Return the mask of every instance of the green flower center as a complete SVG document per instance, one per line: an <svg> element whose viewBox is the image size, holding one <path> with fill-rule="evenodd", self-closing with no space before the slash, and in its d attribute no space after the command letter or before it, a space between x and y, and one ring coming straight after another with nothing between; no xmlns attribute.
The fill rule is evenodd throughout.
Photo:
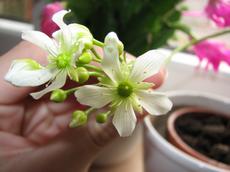
<svg viewBox="0 0 230 172"><path fill-rule="evenodd" d="M126 98L130 96L133 92L133 87L130 83L126 82L123 82L119 84L117 88L117 92L119 96Z"/></svg>
<svg viewBox="0 0 230 172"><path fill-rule="evenodd" d="M56 64L59 69L62 69L68 67L70 64L70 56L65 54L62 54L58 55L58 56L56 60Z"/></svg>

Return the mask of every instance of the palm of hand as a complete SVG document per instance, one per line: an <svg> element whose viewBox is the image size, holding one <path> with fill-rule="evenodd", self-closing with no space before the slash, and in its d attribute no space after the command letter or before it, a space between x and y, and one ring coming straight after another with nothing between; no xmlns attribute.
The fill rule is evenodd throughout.
<svg viewBox="0 0 230 172"><path fill-rule="evenodd" d="M58 135L66 129L70 120L71 113L74 108L74 102L70 100L64 103L59 104L51 102L48 100L35 101L30 98L26 98L26 99L17 103L10 105L0 105L0 145L1 149L0 152L0 156L9 156L15 154L24 150L30 149L47 143Z"/></svg>

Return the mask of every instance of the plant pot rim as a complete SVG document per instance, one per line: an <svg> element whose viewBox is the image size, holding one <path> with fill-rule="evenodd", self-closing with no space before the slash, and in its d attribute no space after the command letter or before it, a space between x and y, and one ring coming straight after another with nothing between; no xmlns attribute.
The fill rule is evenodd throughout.
<svg viewBox="0 0 230 172"><path fill-rule="evenodd" d="M167 132L169 139L169 141L173 144L178 148L192 156L198 159L210 164L218 167L224 169L230 170L230 165L226 164L210 158L208 156L204 155L196 150L190 146L185 142L182 139L177 132L175 128L175 123L178 118L190 112L197 112L208 113L212 114L216 116L220 116L228 118L230 117L227 114L221 113L207 109L200 107L193 107L189 106L191 107L183 107L178 109L171 113L167 121Z"/></svg>

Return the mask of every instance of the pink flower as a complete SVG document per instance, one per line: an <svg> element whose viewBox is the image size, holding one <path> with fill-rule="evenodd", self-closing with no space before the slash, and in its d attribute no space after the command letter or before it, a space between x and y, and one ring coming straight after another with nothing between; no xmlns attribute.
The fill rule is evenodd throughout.
<svg viewBox="0 0 230 172"><path fill-rule="evenodd" d="M52 21L52 17L54 14L55 13L64 9L63 4L60 2L55 2L53 3L52 3L45 5L42 11L41 20L41 31L45 33L46 34L51 37L53 32L59 29L59 27Z"/></svg>
<svg viewBox="0 0 230 172"><path fill-rule="evenodd" d="M215 22L217 26L222 27L230 26L230 0L209 0L208 4L205 9L206 15L207 13L208 18Z"/></svg>
<svg viewBox="0 0 230 172"><path fill-rule="evenodd" d="M200 63L204 60L207 59L206 70L208 70L209 66L212 66L214 70L215 71L217 72L219 68L219 66L221 62L226 62L229 66L230 64L230 49L227 49L225 45L222 43L215 41L207 41L207 40L194 45L194 47L193 48L196 55L198 56Z"/></svg>

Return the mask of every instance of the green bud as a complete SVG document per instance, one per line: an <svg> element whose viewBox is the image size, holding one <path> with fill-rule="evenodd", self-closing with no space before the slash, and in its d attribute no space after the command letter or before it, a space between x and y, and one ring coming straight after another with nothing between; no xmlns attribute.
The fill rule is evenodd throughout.
<svg viewBox="0 0 230 172"><path fill-rule="evenodd" d="M78 62L82 64L87 64L91 62L92 60L92 54L88 52L83 53L78 59Z"/></svg>
<svg viewBox="0 0 230 172"><path fill-rule="evenodd" d="M87 71L88 70L83 67L79 67L75 70L77 70L78 76L78 82L81 83L82 83L86 82L89 78L89 72Z"/></svg>
<svg viewBox="0 0 230 172"><path fill-rule="evenodd" d="M85 112L80 110L75 110L77 111L74 111L72 115L72 119L69 125L71 128L72 128L84 125L87 121L88 118L86 113Z"/></svg>
<svg viewBox="0 0 230 172"><path fill-rule="evenodd" d="M78 76L78 72L76 68L72 68L74 69L69 70L69 76L71 80L78 82L79 80Z"/></svg>
<svg viewBox="0 0 230 172"><path fill-rule="evenodd" d="M108 117L108 112L104 113L101 113L96 116L96 121L99 123L105 123L107 121Z"/></svg>
<svg viewBox="0 0 230 172"><path fill-rule="evenodd" d="M57 90L52 91L50 98L50 100L58 103L59 102L63 102L67 97L67 95L65 91L61 89L57 89Z"/></svg>

